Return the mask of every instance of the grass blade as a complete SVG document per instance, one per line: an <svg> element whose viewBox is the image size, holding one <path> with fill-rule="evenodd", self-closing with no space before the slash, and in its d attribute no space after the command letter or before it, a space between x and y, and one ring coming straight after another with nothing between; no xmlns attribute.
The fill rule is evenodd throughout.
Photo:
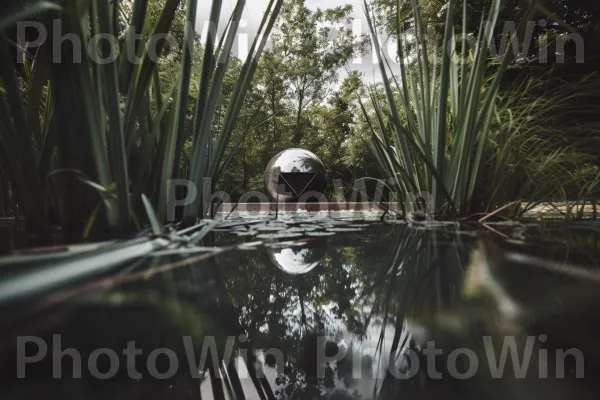
<svg viewBox="0 0 600 400"><path fill-rule="evenodd" d="M127 157L125 146L123 123L120 106L120 95L117 65L115 61L102 65L105 84L102 91L99 87L98 92L104 91L103 97L109 118L108 141L110 152L110 160L117 187L118 218L120 230L125 231L130 227L131 206L129 196L129 176L127 166ZM115 29L111 22L109 4L108 2L95 0L95 6L99 21L101 33L107 35L114 35ZM109 42L105 40L101 42L100 50L104 59L111 58L114 50Z"/></svg>
<svg viewBox="0 0 600 400"><path fill-rule="evenodd" d="M159 235L163 234L163 226L155 212L149 199L142 193L142 200L149 220L154 234Z"/></svg>

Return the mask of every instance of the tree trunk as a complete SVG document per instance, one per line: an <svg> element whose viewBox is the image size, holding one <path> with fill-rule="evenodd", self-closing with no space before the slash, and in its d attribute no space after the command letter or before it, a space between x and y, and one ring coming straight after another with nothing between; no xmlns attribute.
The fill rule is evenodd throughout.
<svg viewBox="0 0 600 400"><path fill-rule="evenodd" d="M303 137L303 132L301 124L302 115L302 111L304 98L304 92L300 92L299 97L299 101L297 113L296 118L296 123L295 130L292 142L295 147L299 147Z"/></svg>

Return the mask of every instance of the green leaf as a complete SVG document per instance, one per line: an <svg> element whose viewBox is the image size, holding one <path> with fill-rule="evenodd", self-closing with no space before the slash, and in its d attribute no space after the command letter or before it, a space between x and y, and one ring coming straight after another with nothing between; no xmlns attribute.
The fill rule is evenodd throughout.
<svg viewBox="0 0 600 400"><path fill-rule="evenodd" d="M241 16L245 1L238 0L227 35L220 53L219 65L213 72L216 53L205 54L198 100L196 107L194 121L194 144L190 170L190 180L199 187L203 187L203 178L211 178L214 184L225 157L225 153L245 98L268 38L283 4L283 0L270 0L240 75L233 90L222 125L217 137L214 153L209 154L209 148L212 144L212 123L218 98L220 97L226 66L231 56L230 52L234 36L237 31L237 22ZM199 216L205 217L210 211L205 208L204 199L200 198L196 201L187 205L184 212L184 219L192 220ZM211 20L216 21L220 10L220 0L215 0L211 14ZM207 85L212 79L212 86Z"/></svg>
<svg viewBox="0 0 600 400"><path fill-rule="evenodd" d="M158 218L153 208L151 203L147 197L142 193L142 200L149 220L154 234L156 235L160 235L164 233L163 227Z"/></svg>
<svg viewBox="0 0 600 400"><path fill-rule="evenodd" d="M4 15L0 17L0 31L8 28L20 21L26 20L30 19L36 15L49 11L62 11L63 9L60 5L50 1L29 1L27 4L19 6L20 10L13 12L10 10L3 10Z"/></svg>
<svg viewBox="0 0 600 400"><path fill-rule="evenodd" d="M172 130L169 136L163 162L163 168L160 187L159 202L159 215L162 221L166 219L169 181L178 177L181 160L181 155L185 139L184 135L185 121L188 109L188 102L191 80L192 65L195 34L193 28L196 24L197 0L189 0L187 5L186 24L184 35L183 50L183 54L177 99L175 104Z"/></svg>
<svg viewBox="0 0 600 400"><path fill-rule="evenodd" d="M96 207L90 217L86 223L83 234L83 240L87 240L95 222L97 219L99 212L102 208L103 202L101 201Z"/></svg>
<svg viewBox="0 0 600 400"><path fill-rule="evenodd" d="M108 112L109 124L107 141L110 149L110 157L111 169L117 184L117 196L119 227L124 232L128 230L130 225L131 206L129 196L129 177L123 125L120 106L120 94L118 77L117 64L113 61L102 66L102 75L104 79L103 91L104 95L105 107ZM99 22L100 34L114 35L116 27L112 26L109 3L102 0L95 0L94 3ZM105 59L111 57L113 50L109 42L105 40L100 42L102 57Z"/></svg>
<svg viewBox="0 0 600 400"><path fill-rule="evenodd" d="M143 98L147 95L149 85L157 65L157 60L153 59L148 52L148 48L145 48L143 54L141 63L138 67L134 77L134 84L130 85L127 96L127 103L125 109L124 121L125 131L130 133L135 127L135 122L137 121L143 102ZM152 31L151 37L159 37L164 34L168 33L178 8L180 0L166 0L164 7L157 23ZM165 45L164 41L159 41L156 47L155 51L157 58L161 55Z"/></svg>

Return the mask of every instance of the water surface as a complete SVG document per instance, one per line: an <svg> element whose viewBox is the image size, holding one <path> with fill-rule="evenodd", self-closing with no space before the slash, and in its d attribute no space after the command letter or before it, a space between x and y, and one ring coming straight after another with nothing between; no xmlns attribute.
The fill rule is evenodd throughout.
<svg viewBox="0 0 600 400"><path fill-rule="evenodd" d="M598 353L596 321L600 276L597 269L598 235L594 226L505 224L473 227L445 224L432 229L423 224L411 225L351 221L281 221L255 225L230 221L205 238L204 246L230 249L213 256L170 254L141 258L112 273L3 308L2 353L3 398L81 398L134 398L297 399L330 398L487 398L595 396ZM491 361L500 359L503 346L513 346L520 359L530 359L524 370L513 366L510 357L501 375ZM47 355L39 361L30 361L24 369L27 379L14 380L17 361L37 355L39 343L47 346ZM560 358L556 352L575 349L583 355L583 368L578 353ZM60 356L69 347L81 355L81 369L71 354ZM138 354L130 360L126 352L132 342ZM427 348L441 352L430 358ZM25 346L16 341L31 336ZM97 349L116 354L117 360Z"/></svg>

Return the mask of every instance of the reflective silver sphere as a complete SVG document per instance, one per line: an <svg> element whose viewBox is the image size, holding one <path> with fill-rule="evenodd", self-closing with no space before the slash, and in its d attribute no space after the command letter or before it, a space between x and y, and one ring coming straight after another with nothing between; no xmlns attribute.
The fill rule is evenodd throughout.
<svg viewBox="0 0 600 400"><path fill-rule="evenodd" d="M311 152L304 149L294 148L279 152L269 163L265 171L265 186L268 193L272 200L277 201L294 201L300 199L306 200L309 197L308 201L317 201L316 195L320 195L323 199L327 183L325 167L319 158Z"/></svg>

